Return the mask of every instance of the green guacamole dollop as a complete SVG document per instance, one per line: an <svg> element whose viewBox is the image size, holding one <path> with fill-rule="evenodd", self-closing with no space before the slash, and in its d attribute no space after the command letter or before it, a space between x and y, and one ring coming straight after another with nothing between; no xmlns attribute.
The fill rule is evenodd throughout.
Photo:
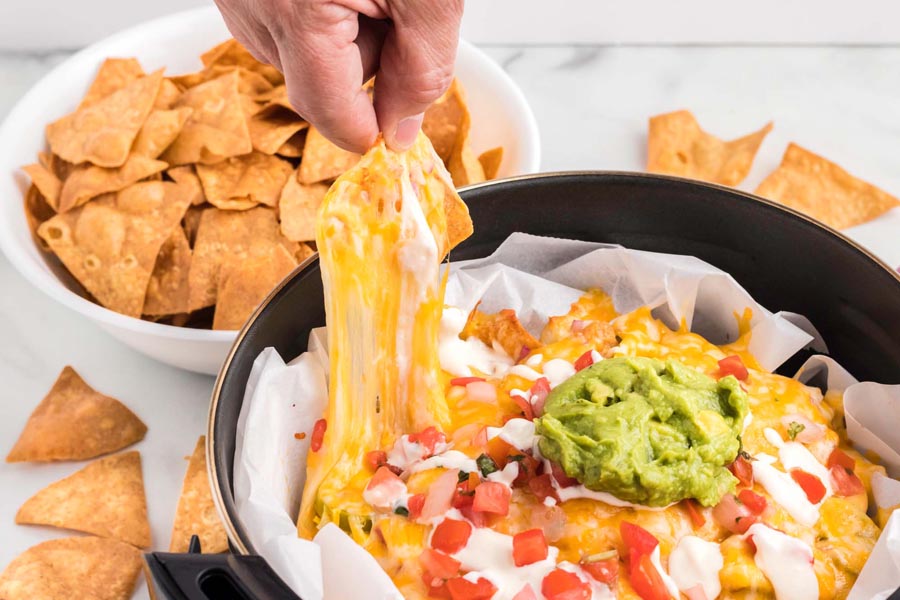
<svg viewBox="0 0 900 600"><path fill-rule="evenodd" d="M568 476L576 479L591 490L607 492L624 501L651 506L664 506L686 498L695 498L704 506L716 505L724 494L734 490L736 480L725 467L735 459L740 449L740 435L748 408L747 397L736 378L731 376L716 380L677 361L634 357L618 357L601 361L579 372L552 390L546 400L543 415L537 422L540 452L547 458L559 464Z"/></svg>

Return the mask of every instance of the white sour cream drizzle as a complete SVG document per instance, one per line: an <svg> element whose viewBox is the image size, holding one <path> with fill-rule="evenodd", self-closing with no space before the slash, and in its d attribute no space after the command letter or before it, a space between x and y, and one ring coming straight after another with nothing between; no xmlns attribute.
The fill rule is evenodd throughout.
<svg viewBox="0 0 900 600"><path fill-rule="evenodd" d="M368 487L363 491L363 499L370 505L379 509L392 511L399 506L406 506L407 499L409 495L406 484L398 478L383 482L372 489Z"/></svg>
<svg viewBox="0 0 900 600"><path fill-rule="evenodd" d="M535 441L535 427L534 422L527 419L515 418L506 422L502 428L490 427L487 428L487 436L489 440L497 437L518 449L523 450L531 449L534 445Z"/></svg>
<svg viewBox="0 0 900 600"><path fill-rule="evenodd" d="M533 367L539 366L536 360L533 365L530 360L524 364L516 365L509 369L509 374L517 375L530 381L535 381L542 377L547 378L550 388L554 388L575 374L575 369L572 363L560 358L554 358L542 364L542 372L536 371Z"/></svg>
<svg viewBox="0 0 900 600"><path fill-rule="evenodd" d="M651 562L659 574L669 594L674 598L680 598L679 588L674 580L665 570L661 565L660 554L660 546L657 544L650 556Z"/></svg>
<svg viewBox="0 0 900 600"><path fill-rule="evenodd" d="M669 557L669 571L679 590L686 591L698 585L702 588L707 599L711 600L717 598L721 591L721 584L718 575L724 564L719 544L705 540L696 536L687 535L681 538Z"/></svg>
<svg viewBox="0 0 900 600"><path fill-rule="evenodd" d="M804 444L793 441L785 442L773 428L764 428L764 435L769 442L779 449L779 459L783 466L788 472L792 469L801 469L817 477L827 490L822 502L832 495L830 472L807 448Z"/></svg>
<svg viewBox="0 0 900 600"><path fill-rule="evenodd" d="M412 466L411 471L413 473L440 467L447 469L458 469L464 472L472 472L478 470L476 461L463 453L455 450L449 450L441 454L435 455Z"/></svg>
<svg viewBox="0 0 900 600"><path fill-rule="evenodd" d="M488 346L474 336L464 340L459 337L467 319L466 313L457 307L444 307L441 320L439 335L439 358L442 369L457 377L464 377L473 376L472 368L487 375L499 377L505 374L514 363L514 359L505 354L501 349Z"/></svg>
<svg viewBox="0 0 900 600"><path fill-rule="evenodd" d="M404 472L422 461L427 451L422 445L416 442L411 442L407 433L398 438L395 442L391 449L387 454L387 460L388 464L399 468ZM434 455L443 453L450 448L448 444L441 442L436 442L434 449Z"/></svg>
<svg viewBox="0 0 900 600"><path fill-rule="evenodd" d="M813 566L813 556L812 549L800 540L768 527L760 523L756 523L749 528L746 535L752 537L756 550L754 559L758 567L772 584L777 600L816 600L819 596L818 583Z"/></svg>

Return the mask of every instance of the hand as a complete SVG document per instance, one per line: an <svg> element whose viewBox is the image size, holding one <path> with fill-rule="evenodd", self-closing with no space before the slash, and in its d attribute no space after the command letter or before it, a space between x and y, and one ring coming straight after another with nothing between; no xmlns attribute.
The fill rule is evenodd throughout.
<svg viewBox="0 0 900 600"><path fill-rule="evenodd" d="M362 152L372 146L379 131L383 131L388 147L401 151L412 145L421 126L424 110L448 88L452 78L464 0L215 0L231 32L258 60L271 64L284 73L290 101L299 113L336 144L348 150ZM361 85L375 74L374 106Z"/></svg>

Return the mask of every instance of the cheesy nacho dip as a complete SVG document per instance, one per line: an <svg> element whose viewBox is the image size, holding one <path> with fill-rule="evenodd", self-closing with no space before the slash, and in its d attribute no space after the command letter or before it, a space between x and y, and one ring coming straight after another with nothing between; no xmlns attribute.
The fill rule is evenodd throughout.
<svg viewBox="0 0 900 600"><path fill-rule="evenodd" d="M684 328L670 329L646 307L620 315L604 290L589 290L564 313L550 318L535 337L511 309L492 313L445 306L440 264L451 248L472 232L468 213L425 138L410 151L399 155L379 144L331 188L320 209L317 236L324 284L330 371L328 407L312 431L297 533L308 540L329 522L339 526L376 559L405 597L465 599L732 598L816 599L845 597L875 543L880 528L866 515L872 473L883 470L847 446L840 397L764 370L750 352L750 311L738 317L742 335L730 344L718 346Z"/></svg>

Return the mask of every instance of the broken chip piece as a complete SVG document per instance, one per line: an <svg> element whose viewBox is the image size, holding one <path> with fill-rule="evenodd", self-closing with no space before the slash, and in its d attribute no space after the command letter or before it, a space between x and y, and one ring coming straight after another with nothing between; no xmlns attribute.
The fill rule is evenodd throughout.
<svg viewBox="0 0 900 600"><path fill-rule="evenodd" d="M228 550L228 542L226 533L214 504L209 484L205 447L206 436L200 436L190 459L177 506L170 544L169 551L182 553L188 551L191 537L196 534L199 538L202 551L206 553L220 553Z"/></svg>

